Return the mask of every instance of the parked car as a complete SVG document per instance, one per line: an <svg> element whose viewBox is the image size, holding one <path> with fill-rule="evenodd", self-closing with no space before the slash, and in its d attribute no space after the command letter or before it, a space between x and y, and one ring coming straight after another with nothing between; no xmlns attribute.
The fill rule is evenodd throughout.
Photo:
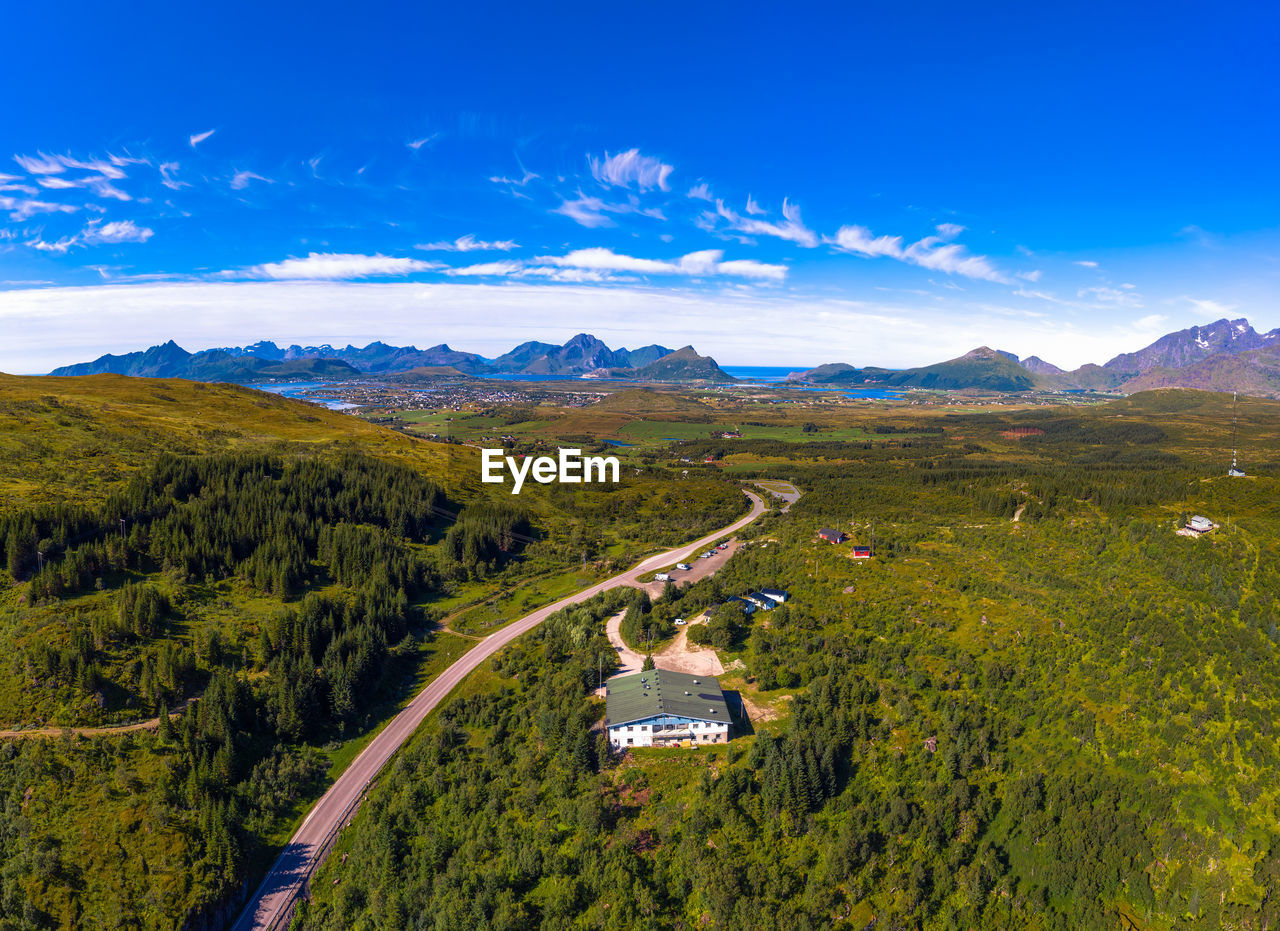
<svg viewBox="0 0 1280 931"><path fill-rule="evenodd" d="M691 568L689 564L685 563L679 563L676 567L678 570L687 571Z"/></svg>
<svg viewBox="0 0 1280 931"><path fill-rule="evenodd" d="M687 623L684 619L678 618L673 621L674 626L683 626Z"/></svg>
<svg viewBox="0 0 1280 931"><path fill-rule="evenodd" d="M719 544L717 548L722 551L728 548L729 543L726 542Z"/></svg>

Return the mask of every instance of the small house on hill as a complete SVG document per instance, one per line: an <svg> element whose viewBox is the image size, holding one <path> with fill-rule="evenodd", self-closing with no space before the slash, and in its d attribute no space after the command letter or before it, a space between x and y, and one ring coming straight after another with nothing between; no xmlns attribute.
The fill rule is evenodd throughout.
<svg viewBox="0 0 1280 931"><path fill-rule="evenodd" d="M852 558L857 559L867 559L871 558L872 554L870 546L855 545L852 549Z"/></svg>
<svg viewBox="0 0 1280 931"><path fill-rule="evenodd" d="M1204 533L1213 530L1215 526L1209 519L1200 515L1195 515L1186 523L1186 529L1190 530L1198 534Z"/></svg>
<svg viewBox="0 0 1280 931"><path fill-rule="evenodd" d="M717 679L665 670L654 669L612 679L607 683L605 727L613 748L677 746L727 742L731 734L731 716Z"/></svg>
<svg viewBox="0 0 1280 931"><path fill-rule="evenodd" d="M762 588L759 593L764 596L779 604L784 603L789 600L790 596L785 590L781 590L769 588Z"/></svg>
<svg viewBox="0 0 1280 931"><path fill-rule="evenodd" d="M833 544L839 544L845 542L847 536L842 532L828 528L823 528L819 530L818 535L822 539Z"/></svg>

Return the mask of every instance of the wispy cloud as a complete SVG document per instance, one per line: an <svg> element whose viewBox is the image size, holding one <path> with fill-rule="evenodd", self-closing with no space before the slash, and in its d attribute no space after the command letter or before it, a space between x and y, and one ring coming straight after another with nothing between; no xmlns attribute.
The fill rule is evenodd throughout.
<svg viewBox="0 0 1280 931"><path fill-rule="evenodd" d="M24 221L37 214L44 213L72 213L79 209L75 206L42 201L34 199L16 198L5 196L0 196L0 210L10 211L9 215L11 220L18 221Z"/></svg>
<svg viewBox="0 0 1280 931"><path fill-rule="evenodd" d="M65 237L55 241L48 241L38 238L27 240L24 245L37 250L61 255L69 251L79 240L75 237Z"/></svg>
<svg viewBox="0 0 1280 931"><path fill-rule="evenodd" d="M225 277L254 277L278 280L337 280L376 277L396 277L440 268L439 263L379 254L368 255L362 254L313 253L303 258L292 258L251 267L244 272L224 272Z"/></svg>
<svg viewBox="0 0 1280 931"><path fill-rule="evenodd" d="M138 225L130 220L116 221L104 223L100 220L92 220L80 233L51 241L46 240L39 236L26 240L25 245L36 250L57 254L65 254L74 247L131 243L145 243L154 235L154 231L147 227Z"/></svg>
<svg viewBox="0 0 1280 931"><path fill-rule="evenodd" d="M490 176L489 181L496 184L504 184L519 187L523 187L528 185L532 181L540 178L541 176L533 172L526 170L521 179L515 179L504 176Z"/></svg>
<svg viewBox="0 0 1280 931"><path fill-rule="evenodd" d="M60 174L66 171L66 167L58 157L39 154L35 156L13 155L14 161L27 172L34 175L41 175Z"/></svg>
<svg viewBox="0 0 1280 931"><path fill-rule="evenodd" d="M424 251L441 251L460 252L483 251L510 251L519 248L519 244L511 240L491 241L477 240L473 234L468 234L451 241L441 241L419 244L414 247Z"/></svg>
<svg viewBox="0 0 1280 931"><path fill-rule="evenodd" d="M588 161L592 175L597 181L606 186L627 187L633 186L640 191L654 189L669 190L668 179L674 168L657 158L641 154L637 148L614 154L606 153L603 159L589 156Z"/></svg>
<svg viewBox="0 0 1280 931"><path fill-rule="evenodd" d="M567 216L584 227L591 228L614 226L614 221L605 214L635 214L661 220L667 219L660 209L652 207L642 207L638 199L633 196L625 203L607 202L600 198L586 195L579 190L575 199L565 200L550 212Z"/></svg>
<svg viewBox="0 0 1280 931"><path fill-rule="evenodd" d="M189 146L194 149L200 144L210 138L216 131L214 128L200 133L194 134L189 137Z"/></svg>
<svg viewBox="0 0 1280 931"><path fill-rule="evenodd" d="M841 251L868 257L884 257L903 258L903 237L884 235L876 236L867 228L857 225L848 225L840 228L829 243Z"/></svg>
<svg viewBox="0 0 1280 931"><path fill-rule="evenodd" d="M174 177L180 166L179 162L163 162L157 166L161 176L161 181L164 186L173 190L178 190L184 187L189 187L189 183L179 181Z"/></svg>
<svg viewBox="0 0 1280 931"><path fill-rule="evenodd" d="M752 196L748 195L745 209L748 215L759 216L767 214L767 210L759 206Z"/></svg>
<svg viewBox="0 0 1280 931"><path fill-rule="evenodd" d="M768 264L750 260L723 261L723 250L704 250L687 254L675 260L659 260L642 258L616 253L610 249L597 247L575 250L566 255L540 257L536 261L552 266L576 268L600 272L619 272L649 275L673 275L695 277L723 275L756 279L779 281L786 277L787 267L783 265Z"/></svg>
<svg viewBox="0 0 1280 931"><path fill-rule="evenodd" d="M782 209L783 220L779 223L742 216L726 206L722 200L716 200L716 213L727 222L731 229L750 236L760 235L774 237L793 242L808 248L816 247L819 241L818 236L803 223L799 207L784 199ZM760 211L758 205L749 197L747 208L749 212Z"/></svg>
<svg viewBox="0 0 1280 931"><path fill-rule="evenodd" d="M999 272L985 256L970 254L963 245L949 241L961 233L964 228L954 224L941 224L936 228L938 235L925 237L905 247L901 236L875 235L865 227L854 225L843 226L827 242L839 251L871 258L886 257L932 270L1000 283L1008 283L1008 278Z"/></svg>
<svg viewBox="0 0 1280 931"><path fill-rule="evenodd" d="M1099 268L1099 263L1092 260L1079 260L1072 263L1081 267L1092 268Z"/></svg>
<svg viewBox="0 0 1280 931"><path fill-rule="evenodd" d="M129 219L101 224L91 223L85 230L81 238L87 244L142 243L150 239L155 233L152 229L138 225Z"/></svg>
<svg viewBox="0 0 1280 931"><path fill-rule="evenodd" d="M266 183L274 183L272 179L259 175L249 170L235 172L230 182L231 189L236 190L242 190L248 187L252 181L260 181Z"/></svg>
<svg viewBox="0 0 1280 931"><path fill-rule="evenodd" d="M713 199L710 187L706 182L700 182L689 189L686 196L691 199L698 199L708 201Z"/></svg>
<svg viewBox="0 0 1280 931"><path fill-rule="evenodd" d="M146 160L127 156L109 155L107 159L93 159L83 160L67 155L47 155L38 152L35 156L14 155L14 161L30 174L43 176L60 175L71 169L95 173L106 179L121 180L127 177L124 167L131 164L143 164Z"/></svg>
<svg viewBox="0 0 1280 931"><path fill-rule="evenodd" d="M423 148L424 146L430 148L434 141L439 138L441 134L437 132L405 143L408 148L416 152Z"/></svg>

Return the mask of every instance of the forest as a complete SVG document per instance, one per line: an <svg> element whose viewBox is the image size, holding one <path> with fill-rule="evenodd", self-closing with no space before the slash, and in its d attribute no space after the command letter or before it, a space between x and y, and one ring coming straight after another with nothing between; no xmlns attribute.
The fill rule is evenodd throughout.
<svg viewBox="0 0 1280 931"><path fill-rule="evenodd" d="M1207 474L1176 448L1152 449L1164 429L1057 424L1042 416L1048 428L1016 458L969 449L989 441L872 448L837 465L802 455L782 464L741 454L739 474L788 478L806 491L788 514L770 514L744 532L748 544L714 577L649 596L616 594L560 614L494 661L485 677L441 709L394 764L314 882L298 927L681 928L971 928L1269 928L1280 922L1280 750L1274 723L1280 715L1280 516L1273 465L1247 483ZM716 649L728 670L720 682L767 711L726 747L611 753L599 737L603 703L593 696L605 618L624 610L623 638L657 647L676 632L670 620L707 610L712 620L688 632ZM767 614L715 607L730 595L764 586L785 587L793 599ZM839 527L877 550L866 562L815 537L821 526ZM1211 514L1220 528L1200 541L1173 534L1191 513Z"/></svg>
<svg viewBox="0 0 1280 931"><path fill-rule="evenodd" d="M1220 403L1207 397L1132 399L1097 408L982 412L886 410L882 419L821 404L754 412L735 421L813 424L806 441L695 439L640 453L619 486L484 498L464 480L465 451L356 425L360 443L328 442L344 421L310 410L276 428L288 441L261 441L250 392L221 398L237 436L163 423L177 449L111 419L112 436L135 436L119 459L104 461L90 399L16 405L16 423L73 463L50 492L25 493L31 469L0 473L14 494L0 510L0 724L54 735L0 740L0 927L221 928L319 793L401 703L495 625L742 514L741 481L784 478L805 492L786 514L776 507L741 533L745 545L715 576L655 593L617 591L559 614L481 667L436 712L376 782L295 920L300 927L868 928L1266 928L1278 924L1280 648L1280 467L1254 446L1247 480L1228 480L1203 454L1221 444ZM592 691L615 657L603 621L622 610L624 639L657 651L681 633L716 650L749 714L728 746L612 754L599 737L604 704ZM766 586L791 591L787 605L747 617L724 599ZM866 561L816 538L817 527L838 527L875 554ZM1191 514L1208 515L1218 527L1200 540L1174 535ZM159 391L149 410L169 412L188 389L176 383ZM135 725L126 733L78 735L84 725ZM857 427L863 439L822 439ZM709 624L675 627L708 610ZM270 398L274 417L295 409Z"/></svg>

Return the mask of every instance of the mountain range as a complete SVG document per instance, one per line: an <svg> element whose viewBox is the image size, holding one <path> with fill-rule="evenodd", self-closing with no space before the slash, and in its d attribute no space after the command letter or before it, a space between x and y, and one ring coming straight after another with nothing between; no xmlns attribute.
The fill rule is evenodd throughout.
<svg viewBox="0 0 1280 931"><path fill-rule="evenodd" d="M634 349L613 349L591 334L578 334L562 345L529 340L492 359L441 344L425 349L374 342L362 347L279 345L268 341L191 353L171 341L145 350L58 368L52 375L81 375L108 372L136 376L188 378L203 381L247 382L293 379L338 379L407 373L481 377L516 376L608 377L657 382L733 383L736 379L724 372L712 357L699 355L691 345L675 351L657 344ZM1102 364L1087 364L1069 372L1035 355L1022 359L1009 352L982 346L957 358L927 366L898 370L831 362L787 376L791 383L831 386L912 388L1006 392L1034 390L1092 390L1128 394L1153 388L1176 387L1239 392L1247 395L1280 397L1280 328L1261 334L1245 318L1224 320L1169 333L1139 351L1123 353Z"/></svg>
<svg viewBox="0 0 1280 931"><path fill-rule="evenodd" d="M362 347L304 346L293 344L284 349L267 340L248 345L189 352L173 341L124 355L104 355L93 361L56 368L50 375L69 376L110 373L144 377L177 377L203 381L251 382L297 378L339 379L423 371L447 372L478 377L509 375L620 377L652 381L705 381L723 383L735 382L709 356L701 356L689 345L677 351L655 344L634 350L612 349L591 334L578 334L562 345L529 341L494 359L452 349L445 343L422 350L413 346L399 347L376 341Z"/></svg>
<svg viewBox="0 0 1280 931"><path fill-rule="evenodd" d="M879 386L991 391L1060 390L1095 390L1129 394L1154 388L1175 387L1238 392L1255 396L1280 397L1280 328L1264 333L1257 332L1245 318L1224 320L1169 333L1139 351L1118 355L1102 365L1087 364L1069 372L1034 355L1022 360L1012 353L982 346L960 357L933 365L902 370L873 367L858 368L844 363L829 363L787 376L790 382L817 385L863 387Z"/></svg>

